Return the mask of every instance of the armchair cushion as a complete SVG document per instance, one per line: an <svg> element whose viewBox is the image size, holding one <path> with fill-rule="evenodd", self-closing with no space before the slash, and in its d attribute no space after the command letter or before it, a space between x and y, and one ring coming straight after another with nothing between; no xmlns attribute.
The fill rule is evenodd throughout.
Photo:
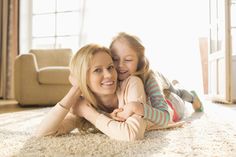
<svg viewBox="0 0 236 157"><path fill-rule="evenodd" d="M51 67L47 67L39 69L38 74L38 80L40 84L50 84L54 85L59 84L68 85L70 84L68 78L68 77L70 73L69 67L61 66L49 66Z"/></svg>

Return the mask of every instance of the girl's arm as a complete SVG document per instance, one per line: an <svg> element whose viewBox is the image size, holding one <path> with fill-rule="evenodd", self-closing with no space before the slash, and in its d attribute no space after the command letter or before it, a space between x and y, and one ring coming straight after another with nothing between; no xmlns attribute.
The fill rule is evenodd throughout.
<svg viewBox="0 0 236 157"><path fill-rule="evenodd" d="M170 119L170 115L168 109L168 105L162 93L159 85L157 80L158 79L153 76L151 76L146 82L145 86L145 90L147 94L147 96L150 100L151 105L144 103L146 104L143 104L144 113L143 114L145 119L149 120L159 126L163 126L163 127L167 125Z"/></svg>
<svg viewBox="0 0 236 157"><path fill-rule="evenodd" d="M70 112L69 111L73 105L74 105L79 101L80 91L78 87L73 86L62 100L53 107L47 114L41 122L39 126L35 132L34 135L40 137L50 135L58 135L67 133L74 129L76 126L76 116Z"/></svg>

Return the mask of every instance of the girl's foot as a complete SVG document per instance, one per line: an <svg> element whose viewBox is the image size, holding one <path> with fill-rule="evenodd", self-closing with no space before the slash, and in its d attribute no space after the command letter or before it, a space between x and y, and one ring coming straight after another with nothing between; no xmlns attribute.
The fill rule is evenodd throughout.
<svg viewBox="0 0 236 157"><path fill-rule="evenodd" d="M163 89L163 93L165 97L165 98L169 98L170 94L170 90L168 89Z"/></svg>
<svg viewBox="0 0 236 157"><path fill-rule="evenodd" d="M179 84L179 81L177 80L172 80L172 84L174 85Z"/></svg>
<svg viewBox="0 0 236 157"><path fill-rule="evenodd" d="M191 93L192 93L194 98L192 104L195 111L196 112L203 112L204 110L203 105L196 93L195 91L191 91Z"/></svg>

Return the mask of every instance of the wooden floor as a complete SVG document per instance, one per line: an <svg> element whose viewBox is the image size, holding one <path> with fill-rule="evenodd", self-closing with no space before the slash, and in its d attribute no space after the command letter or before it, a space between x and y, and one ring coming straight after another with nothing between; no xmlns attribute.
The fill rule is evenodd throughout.
<svg viewBox="0 0 236 157"><path fill-rule="evenodd" d="M0 114L2 113L17 112L27 110L29 110L38 109L42 107L23 107L19 106L17 101L13 100L4 100L0 99Z"/></svg>

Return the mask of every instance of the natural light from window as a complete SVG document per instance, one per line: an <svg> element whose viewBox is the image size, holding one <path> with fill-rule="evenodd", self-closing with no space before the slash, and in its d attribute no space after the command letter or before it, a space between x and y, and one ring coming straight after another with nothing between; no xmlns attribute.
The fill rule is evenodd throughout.
<svg viewBox="0 0 236 157"><path fill-rule="evenodd" d="M21 35L21 53L25 53L32 48L70 48L75 52L83 45L91 42L103 44L108 47L113 36L122 31L137 35L142 40L146 50L146 54L153 68L164 73L171 79L178 79L186 87L202 90L202 77L200 56L199 49L199 38L208 36L208 3L204 0L172 0L168 1L148 0L83 0L32 0L32 8L30 16L29 15L30 11L23 10L22 16L26 14L31 18L27 24L22 24L24 29L32 30L32 33ZM25 3L30 3L26 0L21 0ZM192 82L197 79L196 83Z"/></svg>
<svg viewBox="0 0 236 157"><path fill-rule="evenodd" d="M80 23L81 23L80 16L80 9L81 5L80 4L80 0L49 0L51 1L45 0L33 0L32 3L32 48L58 48L69 47L78 49L79 45Z"/></svg>

